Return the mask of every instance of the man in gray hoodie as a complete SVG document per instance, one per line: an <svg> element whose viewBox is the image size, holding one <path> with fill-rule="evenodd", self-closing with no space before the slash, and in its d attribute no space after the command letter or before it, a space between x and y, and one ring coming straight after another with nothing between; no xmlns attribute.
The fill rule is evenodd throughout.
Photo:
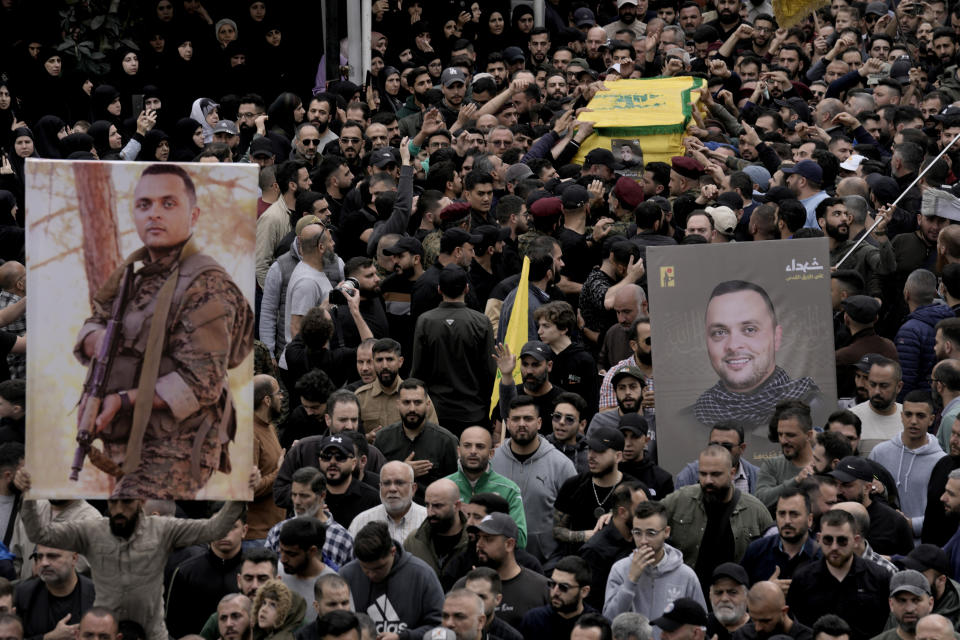
<svg viewBox="0 0 960 640"><path fill-rule="evenodd" d="M922 529L927 500L927 488L935 463L946 455L935 437L929 435L928 430L932 425L936 415L935 407L928 391L913 390L905 396L901 413L903 431L889 440L879 444L870 452L869 459L878 462L893 475L899 489L902 512L910 519L914 538L919 538Z"/></svg>
<svg viewBox="0 0 960 640"><path fill-rule="evenodd" d="M492 470L512 480L520 487L528 528L527 551L534 555L548 570L555 563L549 561L555 554L558 544L553 535L554 504L558 493L565 480L577 474L575 467L567 457L539 435L541 420L535 399L521 394L510 402L507 417L507 427L510 437L504 444L498 447L491 463Z"/></svg>
<svg viewBox="0 0 960 640"><path fill-rule="evenodd" d="M631 555L616 562L611 569L606 586L603 610L603 615L609 619L628 611L639 613L652 620L662 615L669 605L679 598L691 598L706 607L699 580L694 570L684 564L682 552L665 542L670 535L666 506L659 502L640 502L634 513L632 533L637 548Z"/></svg>

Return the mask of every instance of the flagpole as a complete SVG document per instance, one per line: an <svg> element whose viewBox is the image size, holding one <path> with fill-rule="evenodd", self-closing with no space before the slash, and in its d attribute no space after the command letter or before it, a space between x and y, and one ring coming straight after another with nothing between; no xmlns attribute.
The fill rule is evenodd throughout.
<svg viewBox="0 0 960 640"><path fill-rule="evenodd" d="M912 182L897 198L889 207L891 211L896 207L899 202L923 177L929 170L960 138L960 133L958 133L949 144L947 144L934 160L929 163L926 168L922 170ZM884 217L882 214L877 216L875 223L868 229L854 245L833 267L838 269L842 263L853 253L866 238L880 223Z"/></svg>

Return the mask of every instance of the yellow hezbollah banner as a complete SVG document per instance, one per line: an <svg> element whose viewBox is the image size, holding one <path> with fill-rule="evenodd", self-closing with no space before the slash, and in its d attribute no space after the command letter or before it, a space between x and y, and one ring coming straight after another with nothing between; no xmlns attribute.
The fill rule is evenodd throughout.
<svg viewBox="0 0 960 640"><path fill-rule="evenodd" d="M607 84L608 90L598 92L587 106L591 110L581 113L577 120L594 122L594 133L582 145L573 162L582 164L587 153L595 148L611 149L623 145L624 149L631 144L640 147L643 162L660 161L669 163L671 157L683 154L682 140L694 108L699 108L699 89L706 85L703 79L689 76L680 77L618 80Z"/></svg>

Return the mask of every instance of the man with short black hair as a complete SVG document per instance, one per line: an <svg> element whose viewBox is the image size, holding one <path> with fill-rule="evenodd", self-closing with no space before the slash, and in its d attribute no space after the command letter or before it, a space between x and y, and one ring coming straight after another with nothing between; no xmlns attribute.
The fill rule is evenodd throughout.
<svg viewBox="0 0 960 640"><path fill-rule="evenodd" d="M577 556L566 556L556 564L547 583L550 600L549 604L532 609L525 614L521 622L520 631L527 638L567 638L581 615L592 613L599 613L584 600L591 588L591 569L583 559Z"/></svg>
<svg viewBox="0 0 960 640"><path fill-rule="evenodd" d="M335 573L320 575L314 584L313 608L315 611L316 617L313 622L301 626L296 633L296 640L314 640L318 637L323 637L319 633L319 629L325 616L332 611L352 612L352 605L349 585L341 576Z"/></svg>
<svg viewBox="0 0 960 640"><path fill-rule="evenodd" d="M323 561L322 552L325 543L326 527L315 518L304 516L289 520L281 529L279 538L280 570L277 575L288 587L309 602L314 598L314 584L320 576L336 573L333 569ZM316 610L308 606L305 621L309 622L316 618Z"/></svg>
<svg viewBox="0 0 960 640"><path fill-rule="evenodd" d="M813 453L812 449L813 427L809 406L802 402L794 400L789 400L778 403L775 411L776 433L782 452L779 456L765 460L759 472L756 496L769 507L773 507L781 494L788 489L795 487L813 472Z"/></svg>
<svg viewBox="0 0 960 640"><path fill-rule="evenodd" d="M888 618L889 606L886 601L890 587L890 577L884 570L856 555L853 549L861 536L855 534L854 517L845 511L834 509L821 516L820 544L824 554L822 558L803 567L794 574L787 597L787 603L799 622L811 626L821 615L833 611L843 611L845 620L851 625L851 640L867 640L881 632Z"/></svg>
<svg viewBox="0 0 960 640"><path fill-rule="evenodd" d="M810 497L795 487L789 487L778 496L775 508L777 536L765 536L750 543L741 563L749 575L751 584L768 579L777 584L785 591L789 588L789 581L795 571L819 556L819 551L815 542L810 535L810 531L813 526L813 515Z"/></svg>
<svg viewBox="0 0 960 640"><path fill-rule="evenodd" d="M354 548L356 559L341 569L341 575L349 585L356 610L367 613L376 624L379 640L396 640L421 637L426 631L440 624L443 601L443 591L436 576L426 563L403 550L399 542L392 540L384 522L369 522L356 534Z"/></svg>
<svg viewBox="0 0 960 640"><path fill-rule="evenodd" d="M494 374L495 362L488 356L493 352L494 342L492 327L485 315L466 306L465 296L470 284L467 274L460 266L449 265L440 272L438 288L443 301L437 308L426 312L417 320L413 341L411 377L421 379L430 390L431 397L445 428L457 437L470 425L485 424Z"/></svg>

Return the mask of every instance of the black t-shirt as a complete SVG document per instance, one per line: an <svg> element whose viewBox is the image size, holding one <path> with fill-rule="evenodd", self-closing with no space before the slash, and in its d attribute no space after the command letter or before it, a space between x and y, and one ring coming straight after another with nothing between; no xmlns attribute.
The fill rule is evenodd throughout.
<svg viewBox="0 0 960 640"><path fill-rule="evenodd" d="M870 520L870 527L867 539L874 551L882 555L905 555L913 549L913 537L911 528L907 520L895 510L881 502L873 500L867 510Z"/></svg>
<svg viewBox="0 0 960 640"><path fill-rule="evenodd" d="M694 568L703 586L709 586L713 570L720 564L730 561L735 561L734 554L734 539L730 519L730 515L739 500L739 491L735 490L733 498L729 502L723 503L703 502L707 517L707 522L702 539L711 543L701 545L696 564Z"/></svg>
<svg viewBox="0 0 960 640"><path fill-rule="evenodd" d="M604 513L610 510L612 503L611 497L614 490L620 483L634 481L631 476L623 474L620 482L611 487L599 487L593 484L593 477L589 471L568 479L564 482L559 491L555 503L555 509L571 516L569 528L574 531L592 530L598 521L597 510L602 509Z"/></svg>
<svg viewBox="0 0 960 640"><path fill-rule="evenodd" d="M327 490L325 502L336 522L345 528L348 528L353 519L361 512L380 504L379 492L374 488L364 482L357 481L355 478L351 478L350 486L345 494L334 494Z"/></svg>
<svg viewBox="0 0 960 640"><path fill-rule="evenodd" d="M432 536L433 545L442 566L454 550L461 537L461 533L447 536L437 534Z"/></svg>
<svg viewBox="0 0 960 640"><path fill-rule="evenodd" d="M337 252L345 261L357 256L367 256L366 243L360 239L361 234L374 226L376 219L373 215L363 210L349 212L344 215L340 225L341 241L337 246Z"/></svg>
<svg viewBox="0 0 960 640"><path fill-rule="evenodd" d="M574 282L583 283L595 264L594 256L588 247L585 234L581 234L565 227L556 235L562 251L564 267L560 272Z"/></svg>

